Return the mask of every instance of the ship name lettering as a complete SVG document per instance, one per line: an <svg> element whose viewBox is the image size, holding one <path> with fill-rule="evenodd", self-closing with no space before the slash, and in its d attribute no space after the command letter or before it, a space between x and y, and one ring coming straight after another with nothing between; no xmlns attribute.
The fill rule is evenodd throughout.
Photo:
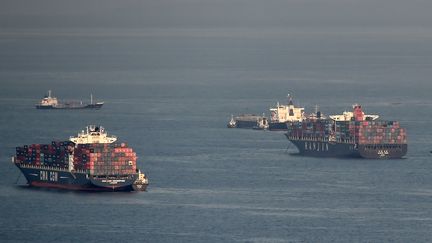
<svg viewBox="0 0 432 243"><path fill-rule="evenodd" d="M53 172L49 172L50 178L49 177L50 181L54 181L57 182L58 180L58 172L52 171Z"/></svg>
<svg viewBox="0 0 432 243"><path fill-rule="evenodd" d="M389 151L387 150L378 150L377 154L381 157L385 157L385 156L389 155Z"/></svg>
<svg viewBox="0 0 432 243"><path fill-rule="evenodd" d="M58 180L58 172L52 171L40 171L40 180L45 181L50 181L57 182Z"/></svg>
<svg viewBox="0 0 432 243"><path fill-rule="evenodd" d="M45 181L49 180L48 179L48 172L46 171L40 171L40 180Z"/></svg>
<svg viewBox="0 0 432 243"><path fill-rule="evenodd" d="M324 143L308 142L304 142L304 148L305 150L318 151L329 151L329 147L328 143Z"/></svg>

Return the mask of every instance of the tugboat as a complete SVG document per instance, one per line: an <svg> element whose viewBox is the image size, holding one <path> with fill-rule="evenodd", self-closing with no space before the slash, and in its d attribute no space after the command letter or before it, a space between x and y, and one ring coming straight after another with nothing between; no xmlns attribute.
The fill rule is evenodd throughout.
<svg viewBox="0 0 432 243"><path fill-rule="evenodd" d="M88 191L145 191L148 184L148 178L137 167L137 157L134 151L124 143L116 143L117 137L108 135L105 131L103 127L91 125L74 137L70 137L69 141L58 142L54 141L50 144L34 144L16 148L16 156L12 157L12 162L19 168L27 180L28 186L62 189Z"/></svg>
<svg viewBox="0 0 432 243"><path fill-rule="evenodd" d="M93 103L93 96L91 93L90 98L90 103L86 104L81 101L80 102L72 101L60 102L56 97L52 97L51 94L51 90L49 90L47 95L44 96L44 97L36 106L37 109L99 109L103 106L104 102L99 102Z"/></svg>
<svg viewBox="0 0 432 243"><path fill-rule="evenodd" d="M233 115L231 115L231 118L227 125L228 128L235 128L236 127L236 123L234 119Z"/></svg>

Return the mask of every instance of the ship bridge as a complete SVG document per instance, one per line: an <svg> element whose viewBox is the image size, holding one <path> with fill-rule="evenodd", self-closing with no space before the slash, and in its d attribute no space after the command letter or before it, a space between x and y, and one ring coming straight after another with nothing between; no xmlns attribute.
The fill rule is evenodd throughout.
<svg viewBox="0 0 432 243"><path fill-rule="evenodd" d="M379 118L379 115L368 115L363 112L361 106L357 104L354 104L353 107L353 112L344 111L343 114L339 115L331 115L330 118L335 121L349 121L354 120L358 121L371 120L369 121L375 120Z"/></svg>
<svg viewBox="0 0 432 243"><path fill-rule="evenodd" d="M51 94L51 90L49 90L47 95L45 95L43 99L39 102L39 105L44 106L54 106L58 105L58 101L56 97L52 97Z"/></svg>
<svg viewBox="0 0 432 243"><path fill-rule="evenodd" d="M86 127L86 130L82 130L77 136L71 136L69 140L75 143L76 144L83 144L102 143L112 143L116 141L117 137L112 135L108 135L102 126L99 126L91 125Z"/></svg>
<svg viewBox="0 0 432 243"><path fill-rule="evenodd" d="M305 108L300 107L296 107L293 102L291 95L288 95L289 101L287 105L282 105L277 102L276 106L270 108L271 118L270 116L271 122L294 122L298 121L300 122L305 118L304 109Z"/></svg>

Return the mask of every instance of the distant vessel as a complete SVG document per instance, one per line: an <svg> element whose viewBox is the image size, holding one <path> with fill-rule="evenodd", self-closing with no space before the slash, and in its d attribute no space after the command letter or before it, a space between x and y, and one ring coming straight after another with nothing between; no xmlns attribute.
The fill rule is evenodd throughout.
<svg viewBox="0 0 432 243"><path fill-rule="evenodd" d="M61 102L55 97L51 97L51 90L49 90L47 95L44 96L44 97L36 106L37 109L99 109L103 106L104 102L101 102L93 103L93 97L91 93L90 99L90 103L86 104L81 101L79 102L75 101L71 101Z"/></svg>
<svg viewBox="0 0 432 243"><path fill-rule="evenodd" d="M269 130L276 131L283 131L287 130L287 123L290 122L301 122L304 118L304 108L294 106L292 98L289 94L288 97L289 100L287 105L282 105L278 102L275 107L270 108L271 115L269 125Z"/></svg>
<svg viewBox="0 0 432 243"><path fill-rule="evenodd" d="M386 121L378 120L378 115L365 115L360 105L356 104L353 107L353 112L348 112L341 115L335 115L328 118L323 117L319 111L300 122L296 122L288 123L288 129L286 135L287 139L297 147L300 154L309 156L326 157L356 157L372 159L392 159L401 158L407 154L407 139L406 130L400 127L399 122L395 121Z"/></svg>
<svg viewBox="0 0 432 243"><path fill-rule="evenodd" d="M265 115L260 116L252 114L242 114L235 117L232 116L230 121L228 122L227 127L230 128L244 128L255 129L264 130L268 128L268 121Z"/></svg>
<svg viewBox="0 0 432 243"><path fill-rule="evenodd" d="M235 128L236 127L236 123L234 119L233 115L231 115L231 118L227 125L228 128Z"/></svg>
<svg viewBox="0 0 432 243"><path fill-rule="evenodd" d="M12 159L13 163L21 170L30 186L52 188L75 190L92 191L144 191L148 184L148 180L144 174L138 169L136 164L137 158L136 153L124 143L113 143L118 139L114 136L108 136L103 127L90 125L75 137L70 137L69 141L58 142L54 141L49 144L34 144L16 148L16 155Z"/></svg>

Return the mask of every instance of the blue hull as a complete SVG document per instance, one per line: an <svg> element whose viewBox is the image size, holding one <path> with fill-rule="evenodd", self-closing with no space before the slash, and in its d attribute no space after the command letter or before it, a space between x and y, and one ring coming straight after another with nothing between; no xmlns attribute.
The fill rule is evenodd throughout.
<svg viewBox="0 0 432 243"><path fill-rule="evenodd" d="M77 172L72 172L62 169L57 169L53 167L36 166L32 166L16 164L16 165L21 171L27 180L27 181L30 186L62 189L89 191L134 191L133 184L138 179L138 174L134 174L118 176L107 176L99 177L93 176L88 173L83 171Z"/></svg>

